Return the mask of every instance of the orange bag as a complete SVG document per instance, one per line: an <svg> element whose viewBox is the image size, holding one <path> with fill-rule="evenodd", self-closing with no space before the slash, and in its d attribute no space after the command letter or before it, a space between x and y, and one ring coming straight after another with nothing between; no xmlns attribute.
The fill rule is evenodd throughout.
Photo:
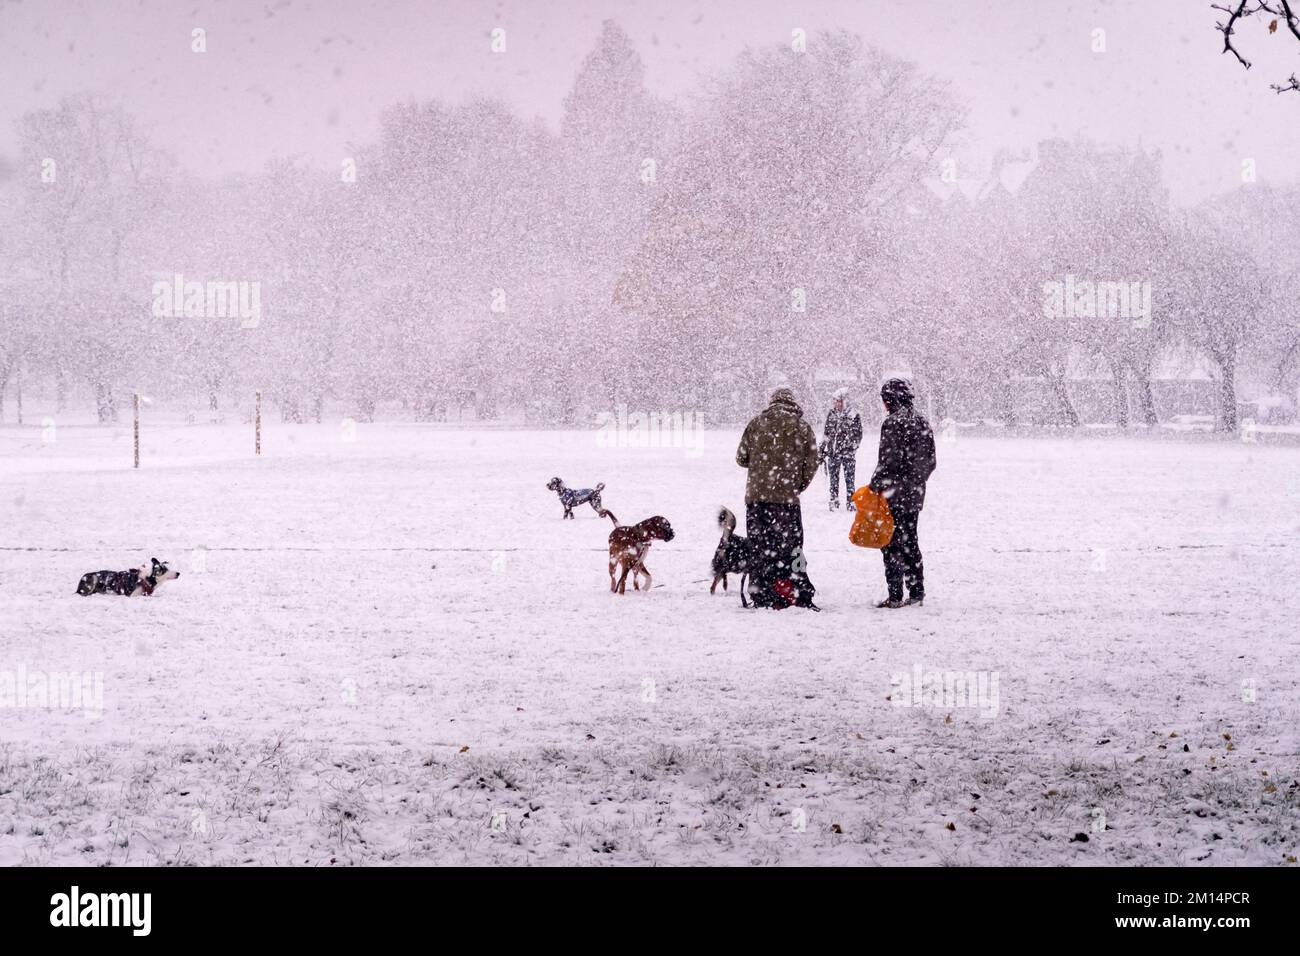
<svg viewBox="0 0 1300 956"><path fill-rule="evenodd" d="M854 545L867 548L882 549L891 541L894 529L894 520L887 501L884 497L871 490L869 486L863 486L854 492L852 500L857 510L854 522L849 532L849 540Z"/></svg>

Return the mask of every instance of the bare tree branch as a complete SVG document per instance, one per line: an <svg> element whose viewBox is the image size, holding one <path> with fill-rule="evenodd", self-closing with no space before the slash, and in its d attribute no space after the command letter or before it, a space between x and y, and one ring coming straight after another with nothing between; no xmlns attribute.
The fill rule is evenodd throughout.
<svg viewBox="0 0 1300 956"><path fill-rule="evenodd" d="M1245 11L1248 0L1241 0L1235 12L1229 8L1216 4L1211 5L1213 9L1218 9L1230 14L1227 24L1217 23L1215 28L1224 34L1224 52L1231 52L1248 71L1251 67L1251 63L1240 54L1232 44L1233 28L1237 20L1244 16L1250 15Z"/></svg>
<svg viewBox="0 0 1300 956"><path fill-rule="evenodd" d="M1280 0L1281 10L1281 15L1285 20L1290 31L1297 40L1300 40L1300 21L1292 10L1291 5L1292 0Z"/></svg>
<svg viewBox="0 0 1300 956"><path fill-rule="evenodd" d="M1252 0L1240 0L1235 7L1212 3L1211 8L1228 14L1227 22L1216 23L1216 29L1224 35L1223 53L1231 52L1247 71L1251 68L1251 62L1245 58L1233 43L1237 23L1259 13L1266 13L1275 18L1268 25L1269 33L1276 33L1279 20L1284 22L1288 30L1296 40L1300 42L1300 21L1292 7L1293 2L1300 10L1300 0L1253 0L1254 5L1250 5ZM1300 90L1300 82L1294 73L1285 84L1272 84L1271 89L1278 93Z"/></svg>

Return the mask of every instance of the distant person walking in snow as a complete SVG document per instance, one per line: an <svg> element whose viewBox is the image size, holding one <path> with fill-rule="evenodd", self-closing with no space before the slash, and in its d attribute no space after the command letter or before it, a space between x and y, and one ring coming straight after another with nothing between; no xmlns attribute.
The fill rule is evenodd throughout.
<svg viewBox="0 0 1300 956"><path fill-rule="evenodd" d="M937 466L934 436L929 423L914 407L914 396L911 386L906 380L896 378L886 381L881 389L881 396L887 415L881 426L878 463L870 482L871 489L887 499L894 521L892 541L882 550L888 597L876 607L895 608L923 602L925 593L922 556L917 535L919 515L925 500L926 482ZM908 593L907 600L903 597L905 583Z"/></svg>
<svg viewBox="0 0 1300 956"><path fill-rule="evenodd" d="M736 462L748 471L746 491L746 530L757 567L750 568L749 591L755 606L782 608L790 604L817 609L812 599L816 592L806 572L800 495L811 483L819 466L816 437L789 389L780 387L773 394L768 407L750 421L744 431L737 451Z"/></svg>
<svg viewBox="0 0 1300 956"><path fill-rule="evenodd" d="M847 388L841 388L834 393L832 407L827 416L820 451L820 459L827 463L829 479L830 510L838 510L838 487L841 467L844 473L846 507L849 512L855 510L852 498L855 487L856 453L862 441L862 426L860 416L847 410Z"/></svg>

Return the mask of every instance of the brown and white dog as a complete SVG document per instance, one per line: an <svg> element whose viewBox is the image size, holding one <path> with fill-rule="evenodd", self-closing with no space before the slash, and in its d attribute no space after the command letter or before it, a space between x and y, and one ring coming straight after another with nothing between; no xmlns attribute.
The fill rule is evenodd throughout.
<svg viewBox="0 0 1300 956"><path fill-rule="evenodd" d="M616 525L609 537L609 572L612 592L624 594L627 575L632 575L634 590L640 590L637 579L639 574L644 576L646 582L645 591L651 588L651 574L645 566L645 559L654 540L671 541L675 534L668 520L661 516L654 516L632 526L619 526L614 514L605 512ZM620 567L621 573L616 580L615 573Z"/></svg>

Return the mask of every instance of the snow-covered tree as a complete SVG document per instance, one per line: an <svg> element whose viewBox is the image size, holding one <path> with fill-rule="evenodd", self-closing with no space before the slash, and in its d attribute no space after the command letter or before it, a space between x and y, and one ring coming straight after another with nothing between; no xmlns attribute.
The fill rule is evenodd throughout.
<svg viewBox="0 0 1300 956"><path fill-rule="evenodd" d="M522 121L496 100L476 100L456 108L433 102L398 106L386 114L367 190L367 214L381 226L383 248L375 263L395 296L406 290L417 297L406 305L422 319L413 347L418 353L413 387L421 391L425 401L446 402L448 387L474 392L479 413L489 413L511 384L503 376L528 368L520 359L532 344L560 331L547 326L549 271L554 250L550 241L555 224L548 187L553 153L552 139L541 125Z"/></svg>
<svg viewBox="0 0 1300 956"><path fill-rule="evenodd" d="M1300 289L1300 266L1294 252L1300 248L1300 186L1281 186L1260 182L1243 185L1233 192L1211 200L1204 208L1220 230L1250 255L1259 270L1267 277L1268 291L1264 320L1260 323L1248 357L1265 386L1274 391L1294 394L1300 377Z"/></svg>
<svg viewBox="0 0 1300 956"><path fill-rule="evenodd" d="M775 374L798 383L809 396L817 365L876 335L869 314L882 244L878 224L897 197L928 173L934 152L947 143L962 116L947 88L909 63L867 45L855 34L821 33L801 52L782 46L747 51L714 85L691 119L672 180L651 215L647 236L625 278L640 317L638 339L643 381L651 381L654 392L698 402L715 372L741 384L741 390L756 400Z"/></svg>
<svg viewBox="0 0 1300 956"><path fill-rule="evenodd" d="M546 349L545 360L552 387L565 393L563 404L572 414L576 391L584 389L603 405L612 406L621 385L616 369L630 365L631 344L623 335L609 335L610 322L620 313L616 297L622 272L635 255L644 233L648 211L661 193L661 183L674 175L669 134L676 116L645 89L643 62L618 24L606 20L595 47L584 60L565 100L558 147L558 167L554 171L556 227L553 231L556 290L553 321L567 332L559 348ZM567 341L602 342L606 360L592 363L585 350L571 351Z"/></svg>
<svg viewBox="0 0 1300 956"><path fill-rule="evenodd" d="M1269 300L1267 276L1246 249L1225 232L1203 209L1184 213L1171 236L1174 250L1165 281L1161 283L1161 308L1166 309L1171 327L1178 337L1214 363L1220 396L1215 430L1233 433L1239 426L1237 380L1242 354L1259 338Z"/></svg>
<svg viewBox="0 0 1300 956"><path fill-rule="evenodd" d="M1039 163L1015 196L1028 243L1017 258L1025 282L1023 306L1018 311L1016 343L1028 371L1043 376L1050 384L1066 424L1080 424L1067 388L1072 356L1099 356L1111 371L1114 388L1113 410L1117 424L1128 425L1129 403L1126 379L1132 373L1141 423L1157 424L1150 384L1152 365L1163 349L1167 326L1143 306L1167 253L1170 230L1168 197L1161 177L1158 156L1127 149L1104 148L1092 143L1052 140L1039 145ZM1062 296L1074 296L1074 302L1061 301L1062 309L1045 310L1048 283L1060 283ZM1121 302L1107 294L1118 286L1123 295Z"/></svg>
<svg viewBox="0 0 1300 956"><path fill-rule="evenodd" d="M143 329L147 315L149 282L142 268L142 248L150 239L157 197L171 171L171 164L139 131L131 117L121 109L106 107L90 96L66 97L56 108L26 113L19 125L19 144L25 200L23 213L32 229L31 264L37 269L50 339L59 344L48 353L60 381L68 374L85 374L94 388L100 422L114 420L118 413L116 389L129 382L135 359L133 350L139 338L126 332Z"/></svg>

